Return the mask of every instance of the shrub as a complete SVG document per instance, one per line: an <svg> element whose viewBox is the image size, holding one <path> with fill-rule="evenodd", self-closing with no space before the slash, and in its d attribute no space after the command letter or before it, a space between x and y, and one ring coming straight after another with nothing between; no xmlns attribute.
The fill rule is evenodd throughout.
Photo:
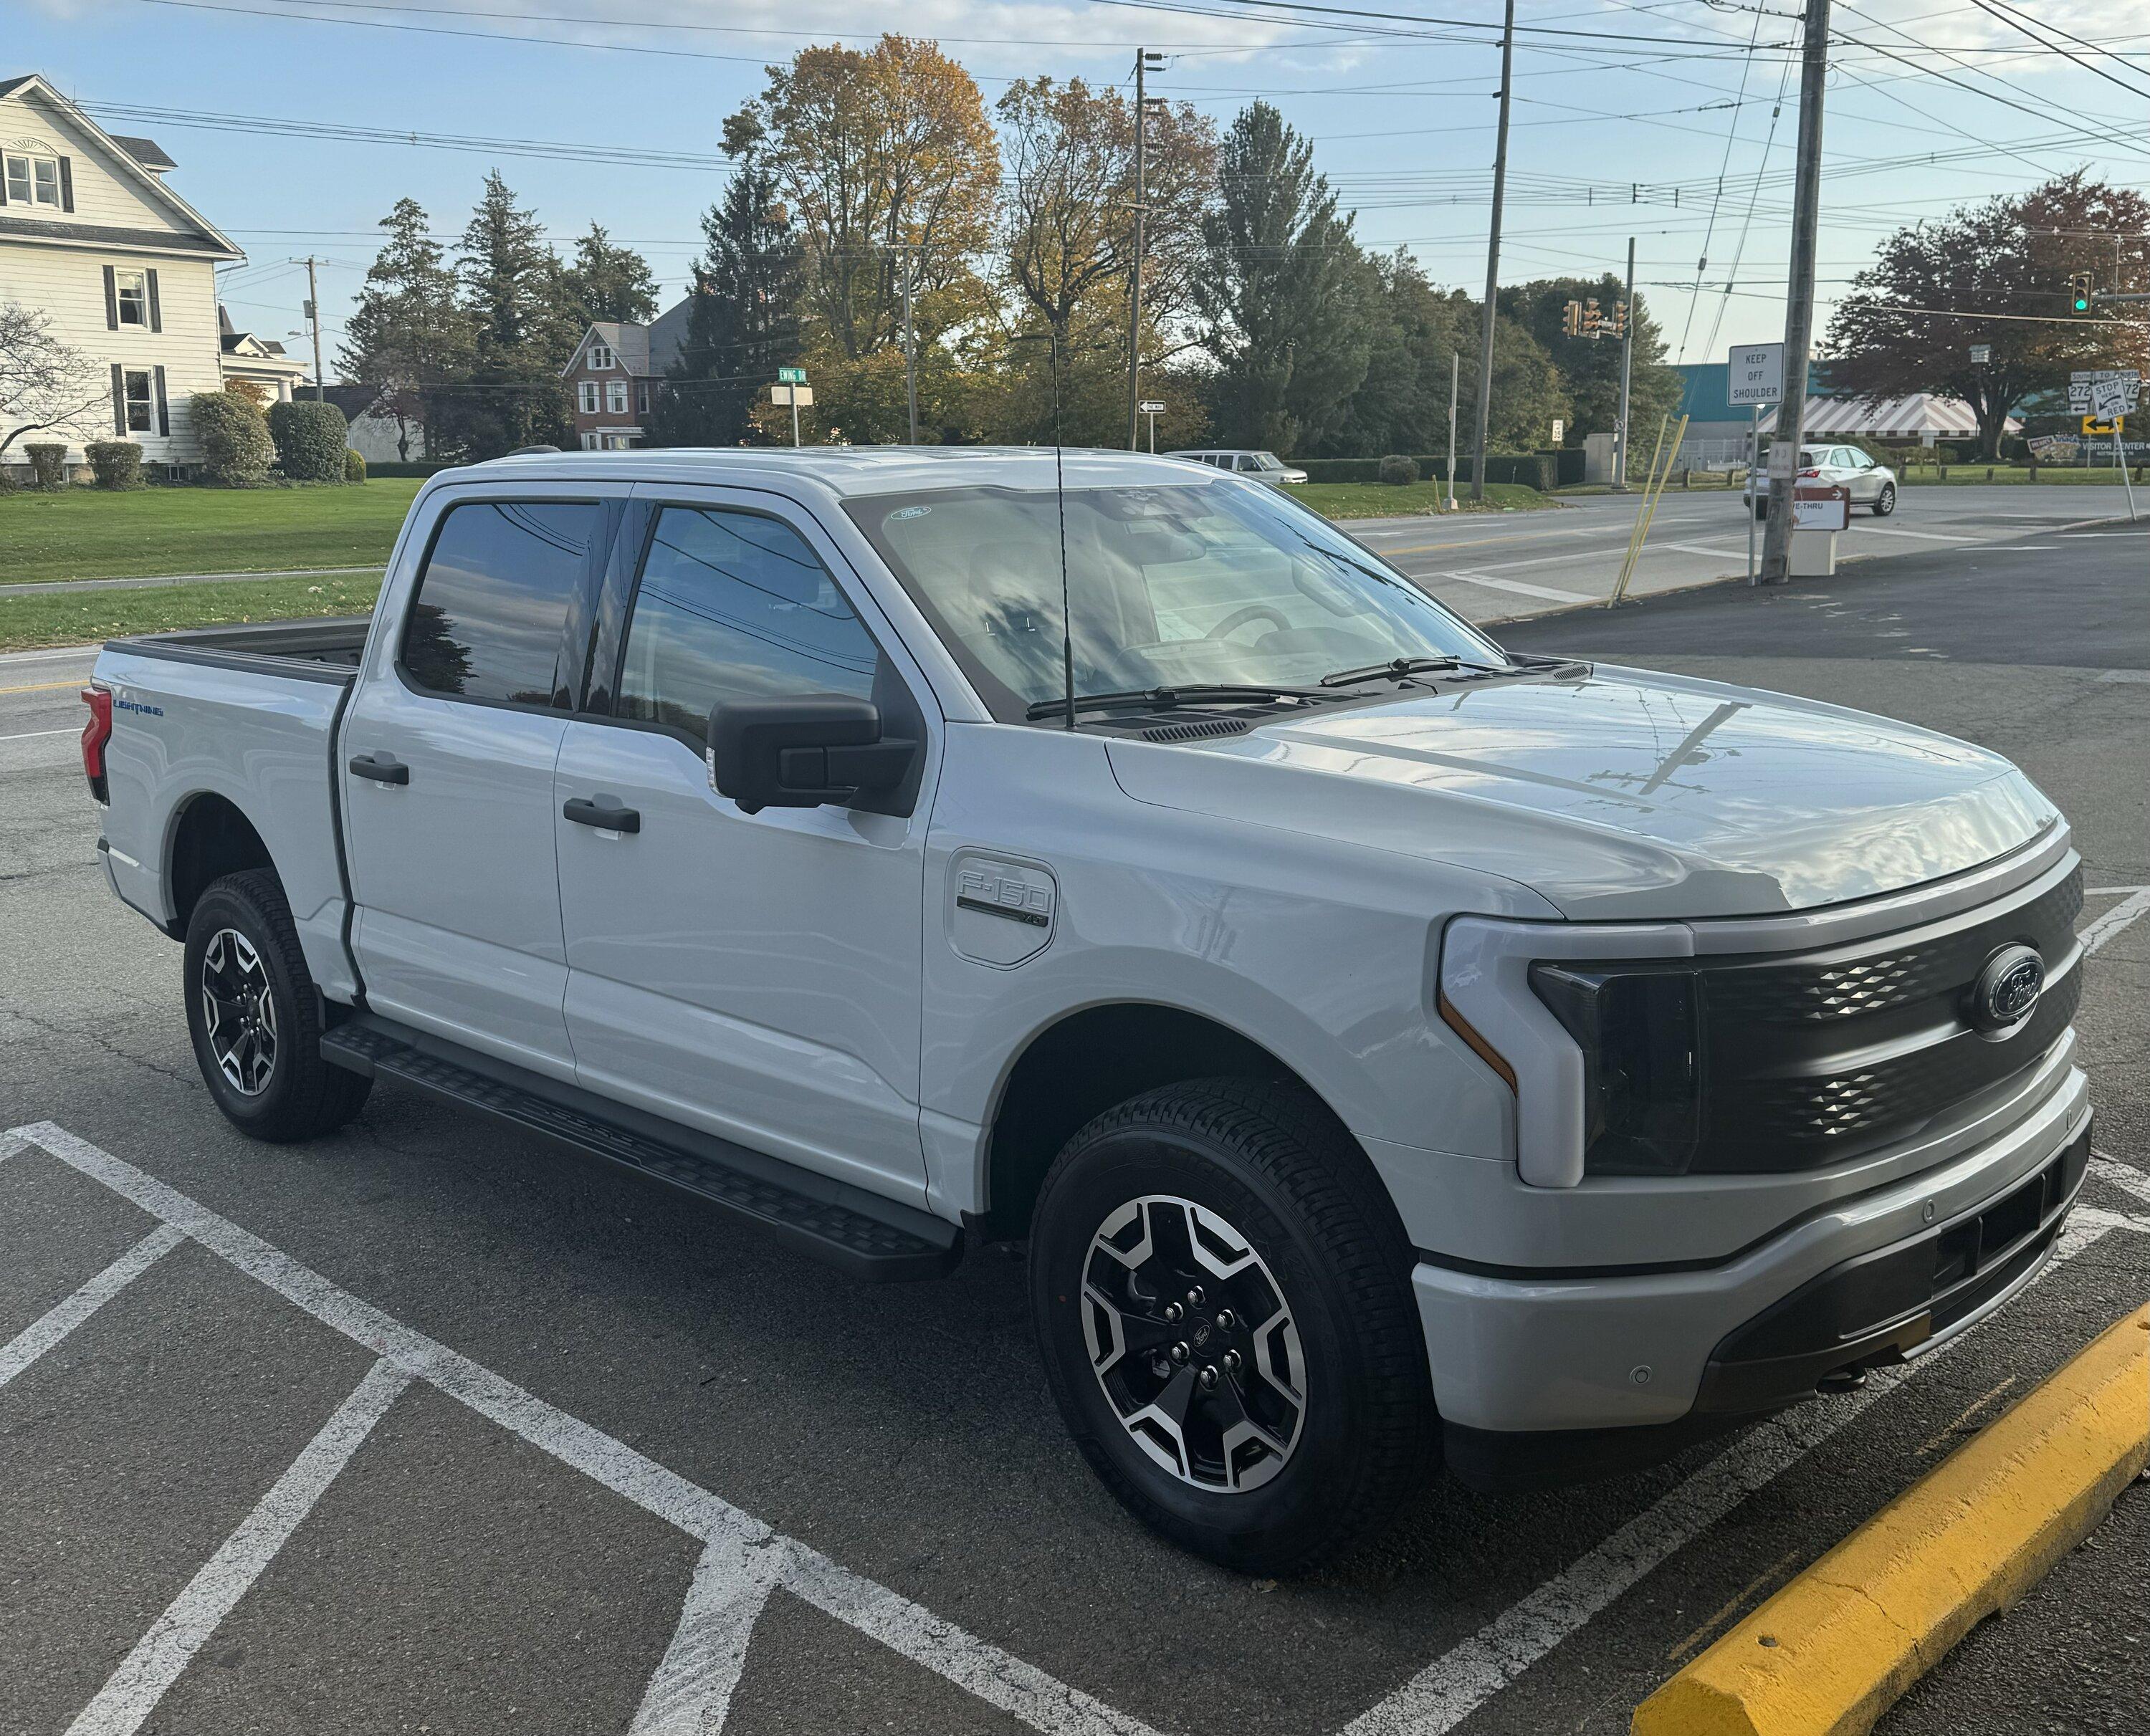
<svg viewBox="0 0 2150 1736"><path fill-rule="evenodd" d="M1413 458L1404 455L1390 454L1382 457L1379 462L1378 478L1380 483L1394 486L1402 486L1416 482L1420 478L1418 465Z"/></svg>
<svg viewBox="0 0 2150 1736"><path fill-rule="evenodd" d="M355 450L346 448L344 456L343 480L347 484L363 484L367 479L367 466L364 457Z"/></svg>
<svg viewBox="0 0 2150 1736"><path fill-rule="evenodd" d="M339 408L325 401L302 399L274 403L267 410L267 425L284 476L287 481L323 482L343 481L348 423Z"/></svg>
<svg viewBox="0 0 2150 1736"><path fill-rule="evenodd" d="M141 486L141 445L133 441L115 440L88 442L84 449L99 487L114 490L129 489Z"/></svg>
<svg viewBox="0 0 2150 1736"><path fill-rule="evenodd" d="M68 449L64 443L44 442L29 442L23 448L33 473L35 486L48 489L63 487L66 481L65 456Z"/></svg>
<svg viewBox="0 0 2150 1736"><path fill-rule="evenodd" d="M265 481L275 450L266 421L258 405L243 393L226 390L194 395L189 401L189 422L202 455L201 472L205 481L229 486L255 486Z"/></svg>

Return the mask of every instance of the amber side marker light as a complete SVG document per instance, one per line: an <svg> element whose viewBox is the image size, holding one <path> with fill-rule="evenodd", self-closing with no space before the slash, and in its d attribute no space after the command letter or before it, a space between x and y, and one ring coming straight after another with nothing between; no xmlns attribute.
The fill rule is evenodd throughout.
<svg viewBox="0 0 2150 1736"><path fill-rule="evenodd" d="M1517 1078L1510 1064L1461 1014L1443 991L1437 997L1437 1009L1443 1020L1463 1039L1474 1052L1505 1081L1512 1092L1517 1089Z"/></svg>

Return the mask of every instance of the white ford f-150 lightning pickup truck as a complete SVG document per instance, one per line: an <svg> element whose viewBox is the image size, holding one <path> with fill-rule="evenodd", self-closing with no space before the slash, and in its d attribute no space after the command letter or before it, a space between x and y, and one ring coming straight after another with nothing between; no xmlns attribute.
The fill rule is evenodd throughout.
<svg viewBox="0 0 2150 1736"><path fill-rule="evenodd" d="M1529 1486L1630 1465L1934 1347L2003 1304L2036 1276L2083 1178L2091 1116L2074 1050L2081 869L2062 815L2006 761L1955 739L1830 706L1667 675L1508 655L1353 539L1275 491L1177 460L1071 450L835 449L526 455L437 475L416 496L371 616L118 640L97 663L83 749L114 890L184 947L185 1011L204 1079L225 1116L264 1140L303 1140L346 1122L384 1074L643 1171L873 1281L942 1274L971 1238L1027 1239L1034 1325L1052 1389L1083 1454L1129 1509L1184 1545L1250 1570L1300 1567L1376 1524L1437 1460L1476 1486Z"/></svg>

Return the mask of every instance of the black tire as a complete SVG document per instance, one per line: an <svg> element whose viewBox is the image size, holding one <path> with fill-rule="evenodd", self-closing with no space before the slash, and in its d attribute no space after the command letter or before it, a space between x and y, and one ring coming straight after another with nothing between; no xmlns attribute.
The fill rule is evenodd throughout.
<svg viewBox="0 0 2150 1736"><path fill-rule="evenodd" d="M329 1064L320 1058L320 1001L305 963L285 897L274 873L259 868L226 876L213 883L199 898L189 920L184 964L184 1006L198 1065L219 1110L240 1130L264 1141L286 1143L316 1136L343 1125L359 1111L371 1089L371 1079ZM214 1048L204 964L221 937L238 935L251 952L248 975L259 982L267 1006L260 1021L271 1037L259 1079L250 1091L228 1076ZM250 1077L261 1050L249 1049L240 1070ZM226 938L217 958L241 951Z"/></svg>
<svg viewBox="0 0 2150 1736"><path fill-rule="evenodd" d="M1078 1447L1113 1494L1142 1522L1187 1549L1231 1568L1272 1575L1301 1572L1345 1549L1428 1476L1436 1459L1437 1422L1420 1321L1411 1295L1410 1247L1363 1151L1304 1091L1258 1081L1215 1079L1168 1087L1131 1099L1089 1123L1062 1150L1044 1179L1033 1221L1030 1274L1034 1322L1052 1391ZM1204 1487L1145 1452L1093 1365L1083 1286L1102 1226L1133 1201L1160 1196L1192 1203L1234 1230L1265 1268L1252 1281L1272 1281L1296 1329L1304 1396L1291 1444L1258 1487ZM1115 1366L1147 1380L1189 1346L1184 1342L1125 1355ZM1242 1411L1243 1376L1229 1376L1234 1391L1189 1393L1196 1408L1226 1401ZM1183 1410L1182 1465L1192 1462L1195 1424ZM1191 1293L1182 1331L1213 1324L1196 1317ZM1225 1341L1221 1318L1198 1361ZM1113 1312L1129 1334L1147 1323Z"/></svg>
<svg viewBox="0 0 2150 1736"><path fill-rule="evenodd" d="M1758 499L1752 506L1753 516L1758 521L1767 520L1767 508L1765 501Z"/></svg>
<svg viewBox="0 0 2150 1736"><path fill-rule="evenodd" d="M1894 511L1896 502L1896 490L1894 482L1884 483L1871 507L1872 515L1877 518L1886 517Z"/></svg>

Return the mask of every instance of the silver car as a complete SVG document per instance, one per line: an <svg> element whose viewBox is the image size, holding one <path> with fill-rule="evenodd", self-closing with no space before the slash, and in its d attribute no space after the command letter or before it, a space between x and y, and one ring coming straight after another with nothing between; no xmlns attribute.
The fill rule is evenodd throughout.
<svg viewBox="0 0 2150 1736"><path fill-rule="evenodd" d="M1302 484L1309 481L1306 471L1288 465L1271 451L1247 449L1201 449L1175 451L1163 455L1196 460L1219 469L1247 476L1273 486Z"/></svg>
<svg viewBox="0 0 2150 1736"><path fill-rule="evenodd" d="M1867 506L1876 518L1888 516L1895 508L1898 483L1895 472L1855 446L1840 445L1802 445L1796 478L1800 481L1849 487L1853 505ZM1768 484L1766 466L1750 469L1744 491L1744 500L1757 518L1766 518Z"/></svg>

